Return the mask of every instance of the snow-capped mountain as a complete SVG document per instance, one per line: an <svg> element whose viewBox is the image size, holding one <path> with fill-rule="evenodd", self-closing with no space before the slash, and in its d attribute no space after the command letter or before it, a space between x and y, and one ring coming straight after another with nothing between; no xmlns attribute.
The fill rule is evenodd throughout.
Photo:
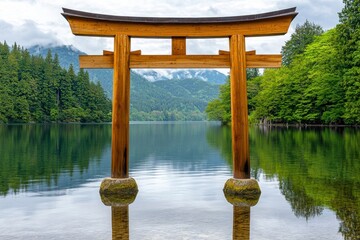
<svg viewBox="0 0 360 240"><path fill-rule="evenodd" d="M136 69L135 72L141 75L146 79L151 82L159 81L163 80L182 79L191 79L195 78L214 84L221 84L225 83L227 76L224 74L216 70L190 69L183 70L183 69L179 70L159 69L154 70Z"/></svg>

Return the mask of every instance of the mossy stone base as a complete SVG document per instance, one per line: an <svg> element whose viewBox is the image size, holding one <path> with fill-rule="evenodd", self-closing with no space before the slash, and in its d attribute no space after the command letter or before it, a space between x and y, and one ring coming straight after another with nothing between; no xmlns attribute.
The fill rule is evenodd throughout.
<svg viewBox="0 0 360 240"><path fill-rule="evenodd" d="M248 207L255 206L260 198L261 192L258 182L254 179L239 179L231 178L226 181L223 191L225 196L225 197L229 203L230 203L235 206L246 206Z"/></svg>
<svg viewBox="0 0 360 240"><path fill-rule="evenodd" d="M138 192L138 187L134 178L107 178L102 181L100 188L100 194L102 202L107 206L125 206L131 204L135 199Z"/></svg>

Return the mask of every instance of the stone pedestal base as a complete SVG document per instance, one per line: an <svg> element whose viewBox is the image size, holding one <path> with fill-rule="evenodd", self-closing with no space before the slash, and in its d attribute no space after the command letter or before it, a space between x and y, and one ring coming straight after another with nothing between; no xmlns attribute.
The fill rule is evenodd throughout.
<svg viewBox="0 0 360 240"><path fill-rule="evenodd" d="M102 181L100 188L100 194L102 202L107 206L112 206L116 207L121 206L125 206L131 204L135 199L138 192L138 188L136 182L133 178L107 178Z"/></svg>
<svg viewBox="0 0 360 240"><path fill-rule="evenodd" d="M235 206L249 206L247 207L255 206L257 203L261 194L261 191L258 182L254 179L239 179L231 178L226 181L226 182L223 189L225 197L226 198L228 202Z"/></svg>

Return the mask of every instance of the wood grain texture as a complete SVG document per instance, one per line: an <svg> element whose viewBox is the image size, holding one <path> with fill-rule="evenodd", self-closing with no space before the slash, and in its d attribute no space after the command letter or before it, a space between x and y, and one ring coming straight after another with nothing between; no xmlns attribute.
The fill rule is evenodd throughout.
<svg viewBox="0 0 360 240"><path fill-rule="evenodd" d="M230 53L230 51L223 50L219 50L219 55L229 55ZM249 50L251 51L246 51L246 55L255 55L256 54L256 50Z"/></svg>
<svg viewBox="0 0 360 240"><path fill-rule="evenodd" d="M148 37L152 38L173 37L202 38L206 38L229 37L233 35L239 34L247 36L258 36L281 35L286 34L293 18L293 16L282 16L272 19L264 19L256 21L233 23L222 23L186 24L182 23L172 24L141 23L125 22L114 22L102 20L95 20L73 16L66 16L67 19L70 25L73 34L84 36L114 36L119 33L133 37Z"/></svg>
<svg viewBox="0 0 360 240"><path fill-rule="evenodd" d="M230 64L229 56L211 55L143 55L139 56L130 56L130 67L133 68L228 68Z"/></svg>
<svg viewBox="0 0 360 240"><path fill-rule="evenodd" d="M172 55L186 55L186 38L184 37L173 37L172 40Z"/></svg>
<svg viewBox="0 0 360 240"><path fill-rule="evenodd" d="M247 68L277 68L281 67L282 60L282 56L281 54L265 55L258 55L246 54L246 64Z"/></svg>
<svg viewBox="0 0 360 240"><path fill-rule="evenodd" d="M246 55L255 55L256 54L256 50L249 50L251 51L246 51Z"/></svg>
<svg viewBox="0 0 360 240"><path fill-rule="evenodd" d="M114 55L114 52L112 51L107 50L103 50L103 55L106 56L110 55ZM133 50L135 51L131 51L130 54L131 55L141 55L141 50Z"/></svg>
<svg viewBox="0 0 360 240"><path fill-rule="evenodd" d="M114 66L114 54L110 55L111 54L108 54L104 55L80 55L79 58L79 64L80 68L96 69L109 68L113 68Z"/></svg>
<svg viewBox="0 0 360 240"><path fill-rule="evenodd" d="M130 56L130 68L206 68L230 68L230 59L229 54L220 53L222 55L142 55L138 55L131 53ZM277 68L281 67L282 57L280 54L270 55L256 55L246 54L246 64L247 68ZM92 68L97 69L106 68L110 69L113 68L114 62L112 55L96 56L98 55L88 55L79 57L80 68Z"/></svg>
<svg viewBox="0 0 360 240"><path fill-rule="evenodd" d="M218 51L219 55L230 55L230 52L225 50L220 50Z"/></svg>
<svg viewBox="0 0 360 240"><path fill-rule="evenodd" d="M107 50L103 50L103 55L106 56L110 55L114 55L114 52L112 51Z"/></svg>
<svg viewBox="0 0 360 240"><path fill-rule="evenodd" d="M129 125L130 103L130 69L129 65L130 61L130 38L125 35L116 35L114 41L114 48L113 65L114 69L113 88L112 124L112 166L111 170L112 172L111 176L114 178L128 178L129 156Z"/></svg>
<svg viewBox="0 0 360 240"><path fill-rule="evenodd" d="M141 55L142 53L142 51L140 50L133 50L135 51L131 51L130 54L131 55Z"/></svg>
<svg viewBox="0 0 360 240"><path fill-rule="evenodd" d="M130 68L194 68L228 68L230 64L229 56L211 55L138 55L130 54ZM113 68L114 64L114 58L110 55L103 56L93 55L88 55L84 56L79 56L80 68Z"/></svg>
<svg viewBox="0 0 360 240"><path fill-rule="evenodd" d="M245 37L242 35L235 35L230 38L230 80L231 102L232 126L232 149L234 178L245 179L250 177L250 161L248 137L248 113L247 98L246 75L246 66Z"/></svg>

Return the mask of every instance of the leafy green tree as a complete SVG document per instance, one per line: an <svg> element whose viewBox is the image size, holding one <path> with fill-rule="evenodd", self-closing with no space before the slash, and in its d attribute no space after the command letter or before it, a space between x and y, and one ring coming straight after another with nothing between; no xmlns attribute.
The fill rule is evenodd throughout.
<svg viewBox="0 0 360 240"><path fill-rule="evenodd" d="M226 114L225 110L222 105L222 101L220 99L216 99L210 102L209 103L205 111L206 111L208 119L211 120L221 121L222 123L226 123L225 117L224 117Z"/></svg>
<svg viewBox="0 0 360 240"><path fill-rule="evenodd" d="M306 20L304 24L302 25L297 25L295 31L291 36L290 40L286 41L285 45L282 48L282 54L283 60L282 58L283 65L287 66L291 64L295 57L305 51L306 46L314 41L315 37L320 35L324 32L321 26L317 25Z"/></svg>
<svg viewBox="0 0 360 240"><path fill-rule="evenodd" d="M276 70L267 70L261 78L261 84L259 94L254 97L255 103L255 110L253 113L252 118L265 122L296 123L319 123L334 124L343 122L342 118L344 110L344 91L341 82L341 72L338 66L339 59L338 52L336 48L336 31L330 30L321 36L315 39L314 42L308 45L303 54L300 54L289 66Z"/></svg>
<svg viewBox="0 0 360 240"><path fill-rule="evenodd" d="M339 15L340 24L336 27L338 35L338 44L340 55L342 57L341 61L343 72L343 83L345 90L345 109L344 118L347 124L359 124L360 122L360 71L360 0L344 0L344 7Z"/></svg>
<svg viewBox="0 0 360 240"><path fill-rule="evenodd" d="M250 119L256 119L266 123L266 122L271 121L277 121L277 115L280 110L280 106L285 103L283 100L287 100L283 97L286 93L279 88L284 84L285 78L287 74L285 70L280 73L277 71L272 69L270 70L266 70L261 78L260 92L254 97L255 103L255 111L250 114Z"/></svg>
<svg viewBox="0 0 360 240"><path fill-rule="evenodd" d="M231 106L230 83L230 79L228 78L227 82L223 85L220 86L219 98L214 100L209 103L205 111L209 120L215 120L220 121L224 124L229 124L231 121ZM253 81L253 79L260 75L258 69L247 69L247 76L248 82L247 80L249 102L254 103L251 102L253 95L254 97L259 89L259 83L257 80Z"/></svg>
<svg viewBox="0 0 360 240"><path fill-rule="evenodd" d="M337 43L335 30L330 30L314 41L306 50L304 56L308 71L308 76L310 83L308 87L304 92L304 99L307 99L307 109L310 109L311 113L315 114L319 117L318 122L322 122L328 124L336 124L343 123L344 105L344 101L345 93L342 84L342 72L339 66L340 57L336 48Z"/></svg>

